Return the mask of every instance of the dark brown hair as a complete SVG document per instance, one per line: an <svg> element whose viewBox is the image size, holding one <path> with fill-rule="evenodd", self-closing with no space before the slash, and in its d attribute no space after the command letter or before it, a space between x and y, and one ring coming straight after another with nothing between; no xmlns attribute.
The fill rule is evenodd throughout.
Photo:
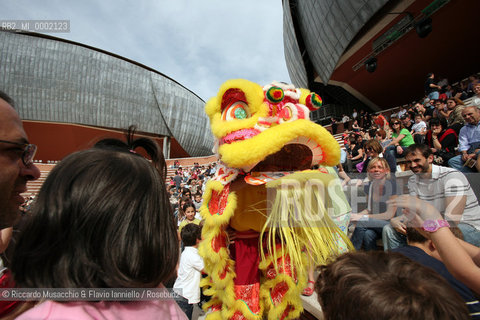
<svg viewBox="0 0 480 320"><path fill-rule="evenodd" d="M194 223L189 223L182 228L181 235L181 239L185 247L186 246L192 246L196 245L196 239L201 240L201 227L198 225Z"/></svg>
<svg viewBox="0 0 480 320"><path fill-rule="evenodd" d="M376 140L375 139L371 139L367 141L364 146L365 150L368 148L372 148L372 150L378 154L381 154L383 150L383 148L380 143Z"/></svg>
<svg viewBox="0 0 480 320"><path fill-rule="evenodd" d="M430 148L427 144L422 144L416 143L414 144L409 146L405 151L405 157L410 154L415 153L418 151L419 152L424 156L422 157L428 158L431 154L432 156L432 152Z"/></svg>
<svg viewBox="0 0 480 320"><path fill-rule="evenodd" d="M383 139L387 138L386 137L386 131L382 129L378 129L377 132L381 137Z"/></svg>
<svg viewBox="0 0 480 320"><path fill-rule="evenodd" d="M131 124L125 133L126 142L115 138L106 138L99 141L93 146L96 148L106 149L124 152L128 152L141 156L140 154L137 154L135 150L138 148L144 149L146 153L150 158L153 165L159 172L162 177L166 180L166 167L165 160L162 153L159 148L157 143L153 140L145 137L135 138L136 126Z"/></svg>
<svg viewBox="0 0 480 320"><path fill-rule="evenodd" d="M322 267L316 283L316 289L325 319L330 320L346 320L355 319L360 320L383 319L423 319L452 320L469 319L469 313L465 303L455 290L438 274L398 253L387 253L380 251L346 253L330 264Z"/></svg>
<svg viewBox="0 0 480 320"><path fill-rule="evenodd" d="M156 287L174 273L179 254L176 228L164 183L158 171L144 158L132 153L95 148L70 155L53 168L42 186L32 210L32 214L21 233L14 251L12 269L18 287L43 288L87 288Z"/></svg>

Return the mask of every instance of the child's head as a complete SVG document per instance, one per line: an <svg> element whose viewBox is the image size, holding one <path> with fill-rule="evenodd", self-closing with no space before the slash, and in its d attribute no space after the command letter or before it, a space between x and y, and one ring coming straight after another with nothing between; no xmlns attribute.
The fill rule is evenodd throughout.
<svg viewBox="0 0 480 320"><path fill-rule="evenodd" d="M45 288L81 288L156 287L171 276L175 269L178 258L178 238L170 204L161 174L143 157L133 152L94 148L69 155L53 168L40 190L36 203L15 248L12 267L16 282L20 287Z"/></svg>
<svg viewBox="0 0 480 320"><path fill-rule="evenodd" d="M199 203L202 201L202 194L200 193L196 193L195 196L195 200L198 204Z"/></svg>
<svg viewBox="0 0 480 320"><path fill-rule="evenodd" d="M187 220L192 221L196 218L195 217L196 212L194 204L190 202L188 202L184 204L182 208L185 216Z"/></svg>
<svg viewBox="0 0 480 320"><path fill-rule="evenodd" d="M194 246L197 244L197 240L201 240L201 228L198 224L191 223L186 225L182 228L181 235L181 239L185 247L186 246Z"/></svg>
<svg viewBox="0 0 480 320"><path fill-rule="evenodd" d="M357 319L362 320L379 319L469 319L468 310L464 301L442 276L398 253L386 253L382 251L374 251L364 252L360 251L342 255L334 262L322 267L315 286L325 320L337 319L335 320Z"/></svg>
<svg viewBox="0 0 480 320"><path fill-rule="evenodd" d="M417 123L417 124L421 122L423 119L422 115L418 114L416 114L415 117L415 123Z"/></svg>

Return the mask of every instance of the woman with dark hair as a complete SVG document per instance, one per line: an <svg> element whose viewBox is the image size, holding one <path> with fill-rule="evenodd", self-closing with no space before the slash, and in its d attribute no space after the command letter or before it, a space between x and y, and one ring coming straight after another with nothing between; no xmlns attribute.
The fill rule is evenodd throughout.
<svg viewBox="0 0 480 320"><path fill-rule="evenodd" d="M434 164L448 166L448 160L455 156L455 149L458 144L458 136L456 132L451 128L447 128L447 121L443 118L432 118L430 121L430 127L431 129L427 131L425 143L430 147L434 156Z"/></svg>
<svg viewBox="0 0 480 320"><path fill-rule="evenodd" d="M43 185L32 208L32 213L23 228L15 247L12 263L12 271L18 287L31 288L163 288L162 284L174 274L179 255L178 241L175 224L164 182L159 172L164 172L164 163L157 162L158 170L146 159L132 150L135 144L125 147L121 144L112 142L99 144L94 148L69 155L53 168ZM55 318L84 319L187 319L173 300L131 301L127 302L105 301L93 297L93 301L59 302L48 300L42 301L32 309L20 315L19 319Z"/></svg>
<svg viewBox="0 0 480 320"><path fill-rule="evenodd" d="M354 166L362 161L363 157L363 150L362 145L363 144L357 143L357 139L355 135L353 133L349 138L349 143L347 147L346 148L347 154L347 158L344 166L343 166L346 172L356 172L357 170L353 171Z"/></svg>
<svg viewBox="0 0 480 320"><path fill-rule="evenodd" d="M388 138L387 135L386 131L382 129L377 129L375 133L375 135L372 135L372 139L376 138L375 139L381 144L382 148L385 148L391 141L392 140Z"/></svg>
<svg viewBox="0 0 480 320"><path fill-rule="evenodd" d="M374 139L369 139L365 144L365 159L362 168L361 172L365 173L367 172L367 168L370 161L371 160L378 157L384 157L388 164L391 172L395 173L396 171L396 161L391 156L387 154L383 155L383 149L379 141L378 141Z"/></svg>
<svg viewBox="0 0 480 320"><path fill-rule="evenodd" d="M447 99L447 107L450 112L449 113L447 118L447 122L448 126L454 130L457 134L458 135L461 129L465 122L462 115L462 112L465 107L462 101L452 97Z"/></svg>
<svg viewBox="0 0 480 320"><path fill-rule="evenodd" d="M394 158L402 157L407 147L414 144L414 140L411 134L408 130L404 128L402 121L396 118L392 118L390 124L392 131L392 140L385 148L385 153L388 153Z"/></svg>

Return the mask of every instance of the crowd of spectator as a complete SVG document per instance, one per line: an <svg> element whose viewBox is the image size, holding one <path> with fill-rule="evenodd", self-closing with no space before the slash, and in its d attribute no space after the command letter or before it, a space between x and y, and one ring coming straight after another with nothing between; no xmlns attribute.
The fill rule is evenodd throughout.
<svg viewBox="0 0 480 320"><path fill-rule="evenodd" d="M170 198L170 202L172 206L175 218L179 226L183 223L186 218L184 207L188 204L192 204L195 209L195 219L201 219L199 212L200 207L202 204L202 196L205 189L206 182L215 174L216 170L215 163L212 163L205 166L201 166L197 163L190 167L181 167L177 161L173 167L175 169L175 173L172 177L167 177L167 188Z"/></svg>
<svg viewBox="0 0 480 320"><path fill-rule="evenodd" d="M480 114L476 107L480 106L480 82L477 75L473 75L456 86L450 86L445 78L437 82L433 74L429 74L425 83L425 96L420 99L409 104L398 108L393 113L385 113L371 114L361 109L359 113L355 108L351 116L343 115L341 121L345 127L342 135L344 147L341 159L342 168L348 173L365 172L365 163L370 157L366 149L365 142L372 139L378 140L383 148L379 154L388 160L391 172L397 172L397 159L403 160L406 148L414 143L427 144L433 152L435 164L452 167L463 172L478 172L476 160L477 154L480 149L480 132L477 128ZM338 120L332 119L332 133L336 133Z"/></svg>

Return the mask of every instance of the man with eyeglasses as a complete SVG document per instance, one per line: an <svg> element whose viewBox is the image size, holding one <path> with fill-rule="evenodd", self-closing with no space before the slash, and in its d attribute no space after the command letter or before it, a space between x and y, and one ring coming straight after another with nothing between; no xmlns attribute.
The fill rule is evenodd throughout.
<svg viewBox="0 0 480 320"><path fill-rule="evenodd" d="M13 108L14 104L13 100L4 92L0 91L0 229L10 227L15 223L19 216L19 207L24 202L24 198L20 195L27 190L26 183L30 180L35 180L39 178L40 172L38 168L33 164L33 160L37 147L29 143L21 121L17 113Z"/></svg>
<svg viewBox="0 0 480 320"><path fill-rule="evenodd" d="M476 164L478 160L478 156L480 153L480 111L477 107L471 106L467 106L462 111L462 115L465 121L465 125L460 129L459 138L459 146L458 150L461 154L452 158L448 162L449 166L465 173L474 172L478 172Z"/></svg>

